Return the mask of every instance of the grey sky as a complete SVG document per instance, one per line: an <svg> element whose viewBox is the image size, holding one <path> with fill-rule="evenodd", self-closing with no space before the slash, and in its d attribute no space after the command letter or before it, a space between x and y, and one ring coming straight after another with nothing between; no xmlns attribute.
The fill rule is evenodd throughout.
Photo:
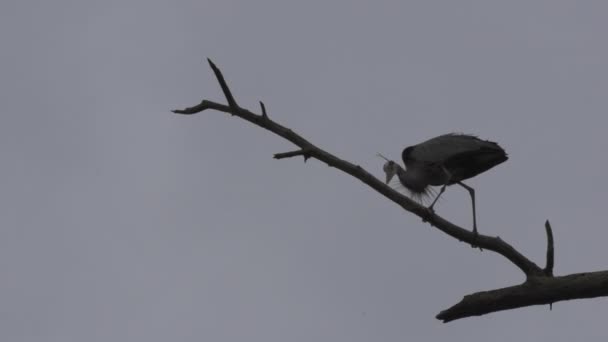
<svg viewBox="0 0 608 342"><path fill-rule="evenodd" d="M214 1L3 1L0 5L0 74L0 155L2 159L0 218L0 341L361 341L603 341L607 336L608 305L605 299L558 303L552 308L534 307L442 324L433 316L471 292L516 284L524 280L519 271L496 255L475 250L438 232L353 179L315 161L273 160L271 154L292 149L289 143L238 119L211 112L189 117L171 115L168 110L194 105L204 98L224 101L204 57L211 57L223 71L241 105L257 110L257 100L264 100L271 116L326 149L382 176L378 151L397 159L403 147L451 131L471 133L499 142L509 153L510 161L468 182L477 189L479 230L503 238L537 262L544 263L544 219L552 220L556 239L556 274L608 269L606 192L608 81L607 1ZM471 226L468 193L453 187L436 208L441 215L467 227Z"/></svg>

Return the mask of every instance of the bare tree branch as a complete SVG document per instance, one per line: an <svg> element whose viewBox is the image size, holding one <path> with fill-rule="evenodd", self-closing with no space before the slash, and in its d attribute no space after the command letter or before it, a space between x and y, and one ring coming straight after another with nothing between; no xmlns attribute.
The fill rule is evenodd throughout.
<svg viewBox="0 0 608 342"><path fill-rule="evenodd" d="M237 112L238 112L239 108L226 82L225 81L223 76L221 72L211 60L208 57L207 60L215 75L220 85L225 96L229 106L233 112ZM236 115L236 113L231 114Z"/></svg>
<svg viewBox="0 0 608 342"><path fill-rule="evenodd" d="M482 315L493 312L536 305L543 305L566 300L591 298L603 296L608 296L608 271L598 271L600 272L581 273L558 277L540 277L527 281L520 285L490 291L480 292L465 296L462 301L448 309L439 313L436 318L443 321L444 323L462 318Z"/></svg>
<svg viewBox="0 0 608 342"><path fill-rule="evenodd" d="M552 229L549 220L546 220L545 224L545 228L547 237L547 247L546 266L544 269L545 275L549 277L553 277L554 257L554 242ZM553 302L549 302L549 309L552 310Z"/></svg>
<svg viewBox="0 0 608 342"><path fill-rule="evenodd" d="M554 242L552 230L549 220L546 220L545 225L546 232L547 238L547 245L546 262L546 266L544 270L545 275L550 277L553 276L554 258Z"/></svg>
<svg viewBox="0 0 608 342"><path fill-rule="evenodd" d="M262 117L268 119L268 117L264 103L261 101L259 101L262 112Z"/></svg>
<svg viewBox="0 0 608 342"><path fill-rule="evenodd" d="M178 114L190 115L195 114L208 109L211 109L223 112L230 113L231 111L230 107L220 104L206 100L203 100L201 103L195 106L183 109L184 110L174 110L171 112Z"/></svg>
<svg viewBox="0 0 608 342"><path fill-rule="evenodd" d="M302 150L290 151L292 152L279 153L275 154L274 157L276 159L281 159L290 158L296 156L300 156L300 155L304 156L304 161L306 162L311 156L311 150L305 149L300 149Z"/></svg>
<svg viewBox="0 0 608 342"><path fill-rule="evenodd" d="M273 158L280 159L302 155L306 159L313 158L356 178L407 211L415 214L441 231L458 240L499 254L507 259L522 271L526 276L526 282L521 285L468 295L461 302L439 314L437 318L446 322L461 318L532 305L547 304L563 300L582 298L589 298L608 295L608 271L576 274L560 277L553 277L553 237L549 222L546 223L548 242L546 267L542 269L500 238L475 234L444 219L438 215L391 188L361 167L340 158L316 146L290 129L270 119L263 104L260 100L261 116L238 106L220 70L212 61L208 60L226 98L228 105L221 104L206 100L195 106L181 110L173 110L177 114L192 115L208 109L216 110L234 115L272 132L301 148L294 151L276 154Z"/></svg>

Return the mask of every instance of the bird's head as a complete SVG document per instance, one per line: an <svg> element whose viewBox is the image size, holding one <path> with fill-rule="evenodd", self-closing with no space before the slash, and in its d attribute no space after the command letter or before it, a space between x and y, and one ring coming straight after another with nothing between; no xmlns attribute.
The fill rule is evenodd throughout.
<svg viewBox="0 0 608 342"><path fill-rule="evenodd" d="M391 160L390 160L382 155L383 154L377 153L379 154L377 155L387 161L386 162L383 166L383 170L385 173L386 177L385 181L387 185L391 180L398 172L401 168L398 164Z"/></svg>
<svg viewBox="0 0 608 342"><path fill-rule="evenodd" d="M386 177L385 181L387 185L391 180L398 172L400 168L398 164L393 161L389 160L383 166L383 171L385 172L386 176Z"/></svg>

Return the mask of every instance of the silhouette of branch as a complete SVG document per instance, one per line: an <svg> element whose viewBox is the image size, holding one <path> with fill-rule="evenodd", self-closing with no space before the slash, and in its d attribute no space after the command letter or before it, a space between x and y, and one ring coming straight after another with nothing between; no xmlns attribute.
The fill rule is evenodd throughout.
<svg viewBox="0 0 608 342"><path fill-rule="evenodd" d="M261 101L259 101L262 112L262 117L267 119L268 117L264 103Z"/></svg>
<svg viewBox="0 0 608 342"><path fill-rule="evenodd" d="M468 295L461 302L439 314L437 318L446 322L461 318L532 305L551 304L558 301L601 296L608 296L608 272L584 273L553 278L553 238L550 225L547 220L546 227L548 240L547 257L547 264L545 268L541 268L499 237L477 235L448 221L385 184L361 167L340 158L316 146L292 130L270 119L266 113L265 105L260 100L261 114L257 114L238 106L220 70L212 61L208 60L226 98L228 105L219 104L205 99L198 105L180 110L173 110L173 113L191 115L210 109L231 114L274 133L298 146L299 150L273 155L277 160L302 155L306 159L313 158L356 178L405 210L414 214L446 234L462 242L495 252L506 258L526 275L526 280L523 284L511 287Z"/></svg>
<svg viewBox="0 0 608 342"><path fill-rule="evenodd" d="M540 277L529 280L520 285L495 290L480 292L465 296L459 303L439 313L436 317L445 323L462 318L483 315L489 313L536 305L545 305L560 301L608 296L608 271L598 271L600 272L580 273L557 277Z"/></svg>
<svg viewBox="0 0 608 342"><path fill-rule="evenodd" d="M208 58L207 60L217 79L227 100L228 104L232 111L234 115L238 115L233 112L238 112L239 108L221 72L213 62ZM264 109L263 105L261 109Z"/></svg>
<svg viewBox="0 0 608 342"><path fill-rule="evenodd" d="M300 155L304 156L304 161L306 162L311 156L311 151L306 149L302 149L300 150L282 153L278 153L274 155L275 160L276 159L281 159L290 158L296 156L300 156Z"/></svg>
<svg viewBox="0 0 608 342"><path fill-rule="evenodd" d="M553 276L554 258L554 242L552 230L550 223L547 219L545 223L545 227L547 238L547 244L546 263L546 267L544 268L544 272L546 276Z"/></svg>

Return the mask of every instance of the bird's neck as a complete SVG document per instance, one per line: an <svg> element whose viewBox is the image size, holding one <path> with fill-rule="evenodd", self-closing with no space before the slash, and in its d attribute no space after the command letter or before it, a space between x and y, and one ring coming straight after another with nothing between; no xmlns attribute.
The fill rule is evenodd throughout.
<svg viewBox="0 0 608 342"><path fill-rule="evenodd" d="M407 170L400 168L398 174L399 179L403 186L415 193L426 193L427 188L430 184L428 177L425 173L420 170L416 169L409 169Z"/></svg>

